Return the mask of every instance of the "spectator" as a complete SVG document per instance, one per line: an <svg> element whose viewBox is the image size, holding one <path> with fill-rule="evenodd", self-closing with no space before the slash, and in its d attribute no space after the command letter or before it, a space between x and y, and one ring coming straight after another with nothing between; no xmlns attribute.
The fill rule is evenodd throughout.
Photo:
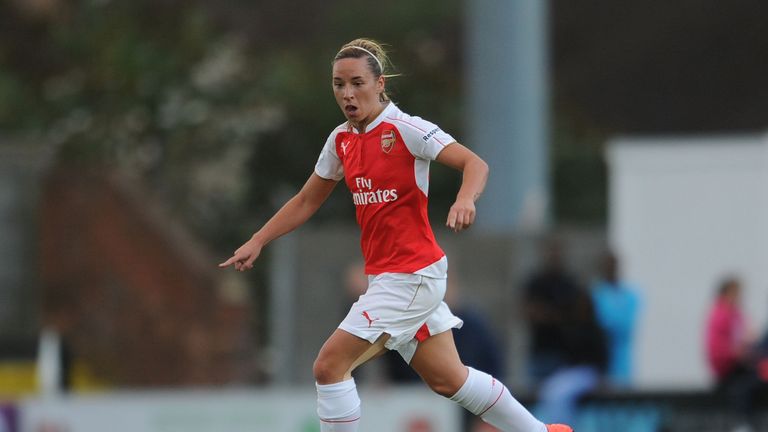
<svg viewBox="0 0 768 432"><path fill-rule="evenodd" d="M607 378L609 383L616 387L627 387L632 383L633 367L632 361L635 329L641 308L641 302L638 290L631 284L625 281L620 277L619 260L613 252L607 251L602 258L600 278L592 285L592 296L597 320L606 335L608 348L608 357Z"/></svg>
<svg viewBox="0 0 768 432"><path fill-rule="evenodd" d="M568 354L564 341L566 312L572 307L580 290L578 282L564 267L562 256L562 245L559 239L549 239L544 246L542 257L542 267L533 273L524 288L524 312L529 326L530 342L530 351L528 364L529 376L535 386L564 365Z"/></svg>
<svg viewBox="0 0 768 432"><path fill-rule="evenodd" d="M716 389L726 397L732 410L747 424L750 422L753 411L754 399L762 386L754 367L754 342L741 309L740 301L742 288L741 281L735 277L727 277L720 284L713 304L708 316L706 327L706 345L708 362L716 381Z"/></svg>
<svg viewBox="0 0 768 432"><path fill-rule="evenodd" d="M608 362L608 353L605 335L598 323L590 295L586 290L579 290L572 306L562 311L563 321L561 340L567 354L563 358L563 363L541 383L539 391L539 400L534 411L538 417L547 422L556 419L560 422L574 423L576 419L578 404L582 397L599 387Z"/></svg>

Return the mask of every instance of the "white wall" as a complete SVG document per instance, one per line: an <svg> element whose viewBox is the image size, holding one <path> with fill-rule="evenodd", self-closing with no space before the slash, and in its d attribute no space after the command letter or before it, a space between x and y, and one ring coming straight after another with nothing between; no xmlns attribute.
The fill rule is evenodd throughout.
<svg viewBox="0 0 768 432"><path fill-rule="evenodd" d="M703 329L706 314L718 282L725 274L737 274L744 282L744 307L756 331L762 332L768 310L768 136L709 136L697 137L620 138L611 142L607 154L610 173L609 238L623 258L624 276L640 285L645 303L635 351L637 384L646 388L701 388L710 385L710 375L704 358Z"/></svg>

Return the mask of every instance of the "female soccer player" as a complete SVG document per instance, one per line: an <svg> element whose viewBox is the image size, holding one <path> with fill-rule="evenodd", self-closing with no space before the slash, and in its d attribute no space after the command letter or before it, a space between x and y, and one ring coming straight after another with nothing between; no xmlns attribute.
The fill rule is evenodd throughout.
<svg viewBox="0 0 768 432"><path fill-rule="evenodd" d="M385 90L387 55L381 45L369 39L357 39L344 45L333 59L332 84L335 98L347 121L332 131L321 152L313 173L300 191L226 261L220 267L234 266L239 271L250 270L264 246L274 239L295 229L309 219L327 198L339 181L343 179L351 193L361 231L361 243L368 283L367 291L352 306L346 317L321 348L313 367L318 395L318 411L322 431L356 432L361 415L360 402L351 373L357 367L388 349L398 351L433 391L456 402L492 425L504 431L525 432L569 432L572 428L562 425L545 425L536 419L513 397L505 386L487 374L462 365L450 330L463 325L443 301L446 288L447 259L435 240L427 215L428 169L432 159L462 172L463 178L456 200L449 210L446 225L457 233L472 225L475 218L475 204L486 183L488 168L485 162L434 124L402 112L389 98Z"/></svg>

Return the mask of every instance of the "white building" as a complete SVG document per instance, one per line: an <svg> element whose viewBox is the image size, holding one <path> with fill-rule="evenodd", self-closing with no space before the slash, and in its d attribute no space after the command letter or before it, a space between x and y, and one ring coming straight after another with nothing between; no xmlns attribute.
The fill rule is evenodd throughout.
<svg viewBox="0 0 768 432"><path fill-rule="evenodd" d="M711 377L705 360L704 331L706 316L719 281L727 274L737 275L744 283L743 306L754 330L762 335L768 313L768 135L745 136L689 136L615 139L610 143L607 154L610 173L609 239L621 256L625 276L639 285L644 296L644 308L637 338L635 355L637 384L642 388L702 388L710 385Z"/></svg>

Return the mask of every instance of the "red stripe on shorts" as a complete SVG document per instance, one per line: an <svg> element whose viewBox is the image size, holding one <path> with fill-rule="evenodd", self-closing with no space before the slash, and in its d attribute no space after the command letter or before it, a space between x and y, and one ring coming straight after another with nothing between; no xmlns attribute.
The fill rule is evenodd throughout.
<svg viewBox="0 0 768 432"><path fill-rule="evenodd" d="M428 328L425 322L418 330L414 337L417 341L422 342L431 336Z"/></svg>

